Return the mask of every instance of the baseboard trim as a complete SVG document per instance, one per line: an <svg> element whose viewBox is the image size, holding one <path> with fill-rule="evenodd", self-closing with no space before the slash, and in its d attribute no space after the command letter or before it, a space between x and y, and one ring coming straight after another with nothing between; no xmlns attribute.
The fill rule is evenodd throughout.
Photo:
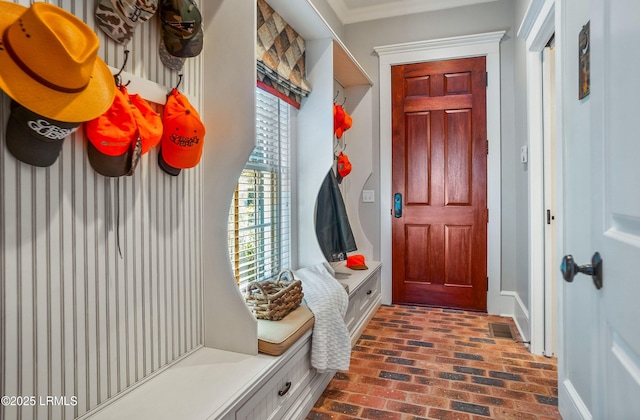
<svg viewBox="0 0 640 420"><path fill-rule="evenodd" d="M511 309L501 313L500 315L510 317L513 319L517 329L523 341L530 341L530 320L529 311L517 292L507 291L502 291L500 295L502 299L508 299L512 302L507 306Z"/></svg>
<svg viewBox="0 0 640 420"><path fill-rule="evenodd" d="M559 410L561 415L564 420L592 420L592 416L589 410L571 382L566 378L562 383L559 390Z"/></svg>

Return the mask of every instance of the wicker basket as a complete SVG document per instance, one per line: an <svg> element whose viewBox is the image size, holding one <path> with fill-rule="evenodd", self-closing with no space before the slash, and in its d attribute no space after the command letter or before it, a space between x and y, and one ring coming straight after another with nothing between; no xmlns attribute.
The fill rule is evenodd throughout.
<svg viewBox="0 0 640 420"><path fill-rule="evenodd" d="M276 280L255 281L248 284L243 292L247 305L253 313L257 319L276 320L280 320L293 310L299 306L304 295L302 291L302 284L300 280L295 280L293 273L289 270L285 270L280 272ZM288 277L289 281L282 281L283 276Z"/></svg>

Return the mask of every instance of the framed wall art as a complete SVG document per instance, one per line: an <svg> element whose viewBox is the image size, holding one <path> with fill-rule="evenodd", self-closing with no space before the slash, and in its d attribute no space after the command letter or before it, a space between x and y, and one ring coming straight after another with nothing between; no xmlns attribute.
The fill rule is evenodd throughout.
<svg viewBox="0 0 640 420"><path fill-rule="evenodd" d="M587 22L582 28L579 34L579 91L579 98L580 100L589 95L590 91L590 22Z"/></svg>

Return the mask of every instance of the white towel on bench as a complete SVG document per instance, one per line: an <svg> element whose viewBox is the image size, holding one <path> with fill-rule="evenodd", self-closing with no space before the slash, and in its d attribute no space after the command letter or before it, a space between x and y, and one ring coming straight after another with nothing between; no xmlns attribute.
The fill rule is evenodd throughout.
<svg viewBox="0 0 640 420"><path fill-rule="evenodd" d="M348 370L350 362L351 346L351 340L349 332L344 320L349 301L348 295L343 287L327 269L323 263L312 267L308 267L295 271L295 278L302 281L304 297L308 307L313 312L315 319L312 338L311 365L320 372L340 370Z"/></svg>

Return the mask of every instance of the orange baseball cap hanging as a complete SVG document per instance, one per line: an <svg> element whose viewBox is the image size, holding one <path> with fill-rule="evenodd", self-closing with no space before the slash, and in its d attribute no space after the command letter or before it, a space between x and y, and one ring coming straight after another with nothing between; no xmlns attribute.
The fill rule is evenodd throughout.
<svg viewBox="0 0 640 420"><path fill-rule="evenodd" d="M138 138L138 129L132 111L132 106L125 88L121 86L115 90L115 98L110 108L102 115L85 123L85 129L88 140L88 155L90 163L97 172L107 177L115 177L132 174L138 161L140 153L140 142Z"/></svg>
<svg viewBox="0 0 640 420"><path fill-rule="evenodd" d="M344 132L351 128L352 124L352 117L344 110L342 106L338 104L334 104L334 132L337 138L341 138Z"/></svg>
<svg viewBox="0 0 640 420"><path fill-rule="evenodd" d="M337 174L338 172L337 179L338 183L341 183L343 178L347 176L352 170L352 165L349 160L347 155L342 152L340 152L338 156L337 167Z"/></svg>
<svg viewBox="0 0 640 420"><path fill-rule="evenodd" d="M349 114L345 112L345 117L343 125L343 132L346 131L352 127L352 118Z"/></svg>
<svg viewBox="0 0 640 420"><path fill-rule="evenodd" d="M164 109L163 118L164 126L160 151L158 155L158 164L168 175L177 176L182 169L191 168L198 164L202 155L205 132L205 128L196 109L190 104L186 96L174 88L169 95Z"/></svg>
<svg viewBox="0 0 640 420"><path fill-rule="evenodd" d="M159 143L162 137L163 129L162 119L159 114L155 112L148 102L139 95L135 94L133 95L129 95L129 102L133 105L132 112L138 128L138 132L141 142L142 152L140 153L144 154Z"/></svg>
<svg viewBox="0 0 640 420"><path fill-rule="evenodd" d="M334 133L335 133L343 126L344 122L345 114L344 110L341 105L337 104L334 103L333 107L334 123Z"/></svg>

